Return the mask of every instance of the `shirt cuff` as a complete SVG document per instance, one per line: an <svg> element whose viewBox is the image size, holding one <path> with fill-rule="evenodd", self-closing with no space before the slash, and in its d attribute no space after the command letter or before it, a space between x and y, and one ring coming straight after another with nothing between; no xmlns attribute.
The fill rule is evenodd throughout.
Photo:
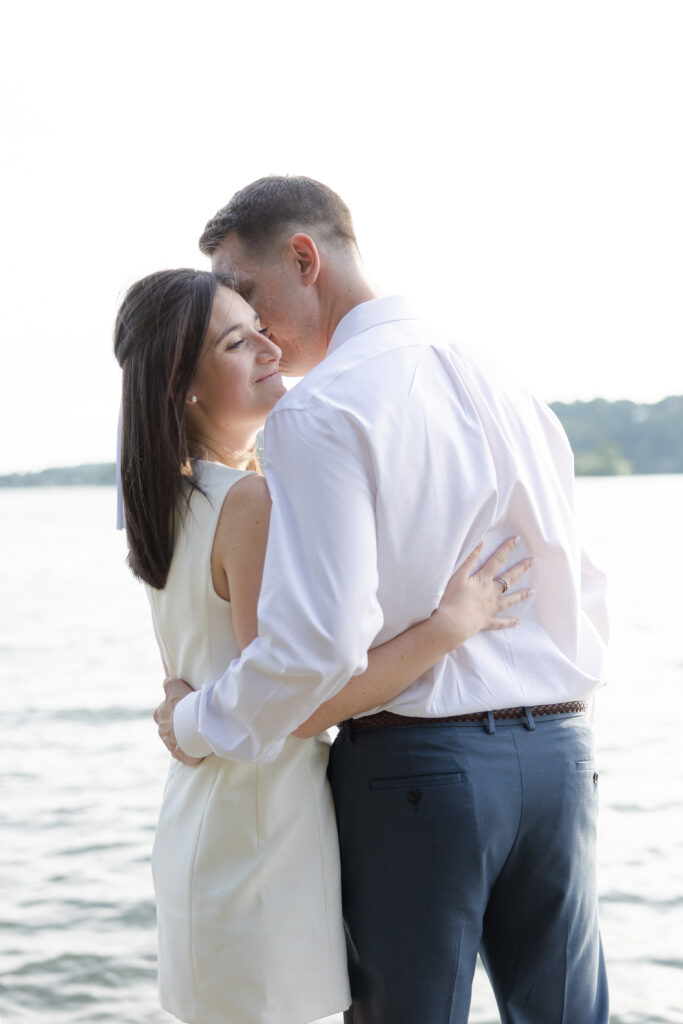
<svg viewBox="0 0 683 1024"><path fill-rule="evenodd" d="M185 754L194 757L202 757L212 753L212 749L207 741L200 733L198 729L198 714L200 693L196 692L189 694L177 703L174 711L173 726L177 742Z"/></svg>

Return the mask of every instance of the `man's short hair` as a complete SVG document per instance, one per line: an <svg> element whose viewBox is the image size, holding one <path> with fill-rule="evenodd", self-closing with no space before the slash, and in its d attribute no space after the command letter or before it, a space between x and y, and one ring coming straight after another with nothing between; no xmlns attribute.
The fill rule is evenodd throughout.
<svg viewBox="0 0 683 1024"><path fill-rule="evenodd" d="M229 202L207 224L199 242L200 251L210 257L230 234L235 233L253 254L263 254L282 233L285 227L295 230L318 228L318 240L357 245L350 211L341 198L332 190L318 181L302 176L268 176L255 181L236 193Z"/></svg>

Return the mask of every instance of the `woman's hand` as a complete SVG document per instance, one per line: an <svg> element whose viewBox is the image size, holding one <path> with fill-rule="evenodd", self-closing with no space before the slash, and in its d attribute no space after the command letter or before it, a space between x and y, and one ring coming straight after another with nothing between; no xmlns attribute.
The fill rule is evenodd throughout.
<svg viewBox="0 0 683 1024"><path fill-rule="evenodd" d="M174 713L176 704L194 690L183 680L174 677L164 679L165 700L154 710L153 717L158 727L159 736L167 747L173 758L187 765L197 765L204 761L203 757L199 758L186 754L178 744L174 729Z"/></svg>
<svg viewBox="0 0 683 1024"><path fill-rule="evenodd" d="M432 615L430 622L443 633L445 647L449 650L455 649L476 633L485 629L501 629L517 625L520 620L515 617L498 615L528 597L534 592L528 588L513 591L509 589L519 578L531 568L536 558L528 557L504 570L505 565L519 539L514 537L504 541L477 572L473 572L483 546L483 541L478 544L449 582L438 607Z"/></svg>

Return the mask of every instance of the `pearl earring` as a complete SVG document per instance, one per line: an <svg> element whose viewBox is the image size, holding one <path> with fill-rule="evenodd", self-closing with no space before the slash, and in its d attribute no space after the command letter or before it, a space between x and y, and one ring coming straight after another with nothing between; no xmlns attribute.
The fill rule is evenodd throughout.
<svg viewBox="0 0 683 1024"><path fill-rule="evenodd" d="M193 394L193 395L190 396L190 400L189 398L190 403L195 404L197 403L197 396Z"/></svg>

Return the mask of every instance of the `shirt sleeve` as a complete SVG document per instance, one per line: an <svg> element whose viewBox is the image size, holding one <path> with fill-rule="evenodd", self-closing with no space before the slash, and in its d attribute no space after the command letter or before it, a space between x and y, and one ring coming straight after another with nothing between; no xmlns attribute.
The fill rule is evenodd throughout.
<svg viewBox="0 0 683 1024"><path fill-rule="evenodd" d="M605 574L593 563L582 544L581 548L580 581L580 594L581 610L594 629L601 644L607 644L609 631L607 599L607 580ZM574 456L566 433L556 414L546 405L536 403L545 423L549 446L554 455L558 473L573 515L575 508L575 487Z"/></svg>
<svg viewBox="0 0 683 1024"><path fill-rule="evenodd" d="M607 643L609 636L609 621L607 599L607 580L605 574L594 565L585 549L582 549L581 601L583 610L595 628L603 643Z"/></svg>
<svg viewBox="0 0 683 1024"><path fill-rule="evenodd" d="M377 598L378 577L373 456L362 429L350 413L331 408L319 398L304 409L275 410L267 423L265 472L272 499L271 519L258 612L259 635L219 679L178 703L174 718L176 737L183 750L197 757L212 751L223 758L266 762L277 757L285 738L323 702L339 691L352 675L365 671L368 649L384 622Z"/></svg>

